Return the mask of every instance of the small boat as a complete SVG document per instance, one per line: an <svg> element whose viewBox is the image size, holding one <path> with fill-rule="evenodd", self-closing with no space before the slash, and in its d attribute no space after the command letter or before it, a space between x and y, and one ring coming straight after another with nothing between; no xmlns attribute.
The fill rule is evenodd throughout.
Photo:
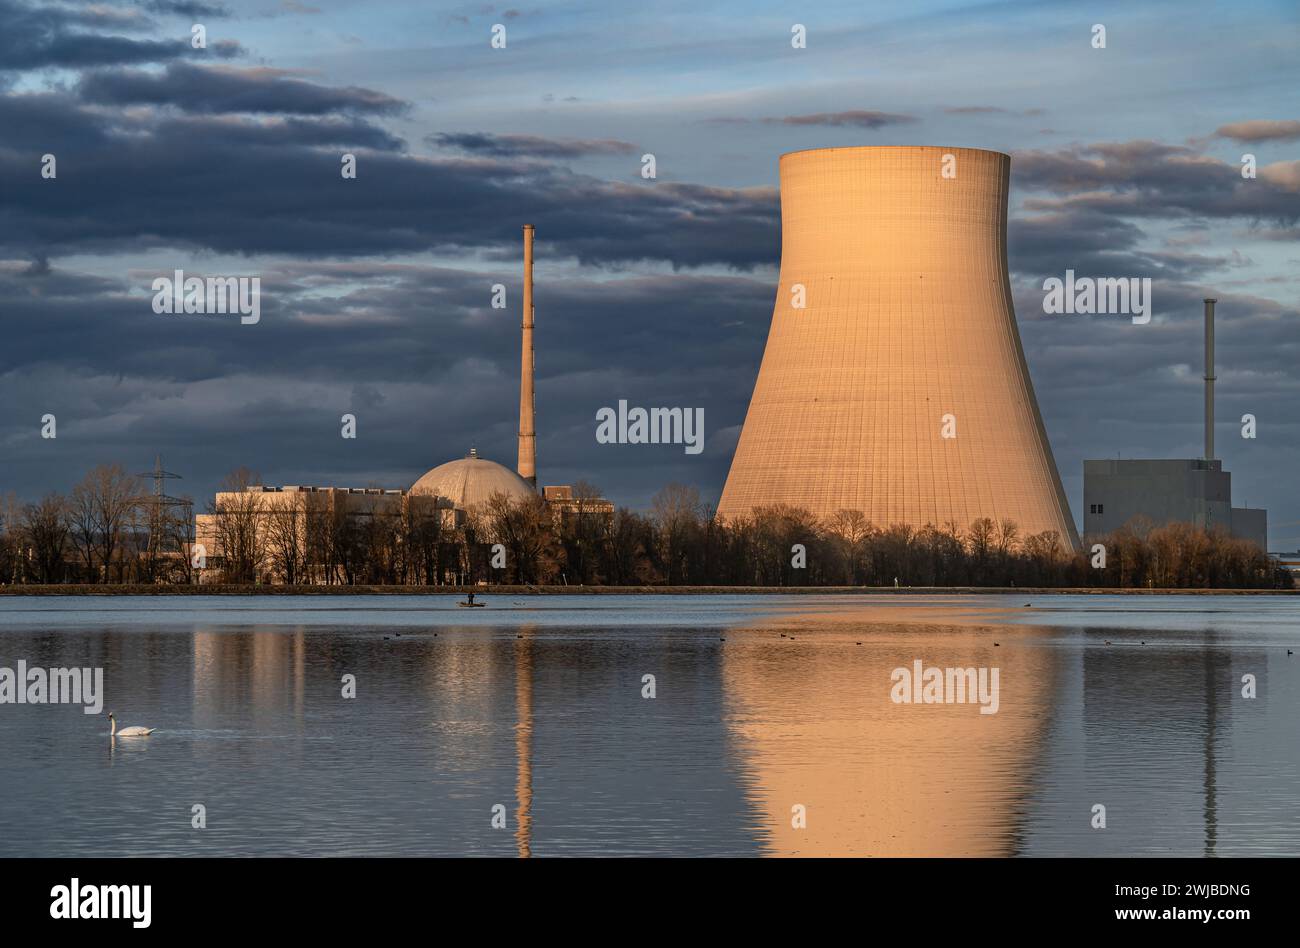
<svg viewBox="0 0 1300 948"><path fill-rule="evenodd" d="M483 607L487 604L479 602L470 602L462 601L457 603L458 606L463 607Z"/></svg>

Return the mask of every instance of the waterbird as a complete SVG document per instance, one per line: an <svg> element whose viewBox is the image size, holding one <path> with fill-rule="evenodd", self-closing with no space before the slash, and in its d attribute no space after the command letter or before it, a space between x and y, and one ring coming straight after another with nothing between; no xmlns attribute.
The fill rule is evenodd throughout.
<svg viewBox="0 0 1300 948"><path fill-rule="evenodd" d="M1112 643L1110 640L1105 640L1104 644L1109 645L1113 644Z"/></svg>
<svg viewBox="0 0 1300 948"><path fill-rule="evenodd" d="M147 736L154 732L157 728L148 728L140 726L134 726L118 729L114 713L110 710L109 719L111 723L111 730L110 737L122 736L125 737L140 737Z"/></svg>
<svg viewBox="0 0 1300 948"><path fill-rule="evenodd" d="M1290 649L1287 650L1287 655L1289 656L1293 655L1293 651Z"/></svg>

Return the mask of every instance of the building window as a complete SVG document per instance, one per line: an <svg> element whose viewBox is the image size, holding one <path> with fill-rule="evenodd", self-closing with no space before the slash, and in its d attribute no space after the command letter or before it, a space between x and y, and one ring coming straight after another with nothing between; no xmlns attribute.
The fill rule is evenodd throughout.
<svg viewBox="0 0 1300 948"><path fill-rule="evenodd" d="M1100 514L1104 513L1104 504L1091 504L1090 507L1090 512L1094 514Z"/></svg>

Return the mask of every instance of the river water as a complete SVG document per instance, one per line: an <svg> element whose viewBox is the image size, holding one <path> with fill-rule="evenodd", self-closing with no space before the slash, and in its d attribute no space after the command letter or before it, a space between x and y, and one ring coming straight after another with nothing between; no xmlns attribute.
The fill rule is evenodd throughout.
<svg viewBox="0 0 1300 948"><path fill-rule="evenodd" d="M453 597L0 597L0 668L103 668L102 713L88 716L77 704L0 704L0 855L1300 855L1300 597L1213 596L487 596L485 609L459 609ZM901 690L937 667L944 697L960 699L946 670L970 669L997 693L962 700L905 702ZM147 738L109 738L108 710L122 725L159 729Z"/></svg>

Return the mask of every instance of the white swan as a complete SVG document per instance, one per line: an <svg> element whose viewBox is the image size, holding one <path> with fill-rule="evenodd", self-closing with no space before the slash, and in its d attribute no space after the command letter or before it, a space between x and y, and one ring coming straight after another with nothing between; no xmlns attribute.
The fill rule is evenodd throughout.
<svg viewBox="0 0 1300 948"><path fill-rule="evenodd" d="M110 737L122 736L125 737L140 737L147 736L154 732L157 728L147 728L140 726L134 726L118 729L114 714L110 710L109 717L112 727Z"/></svg>

